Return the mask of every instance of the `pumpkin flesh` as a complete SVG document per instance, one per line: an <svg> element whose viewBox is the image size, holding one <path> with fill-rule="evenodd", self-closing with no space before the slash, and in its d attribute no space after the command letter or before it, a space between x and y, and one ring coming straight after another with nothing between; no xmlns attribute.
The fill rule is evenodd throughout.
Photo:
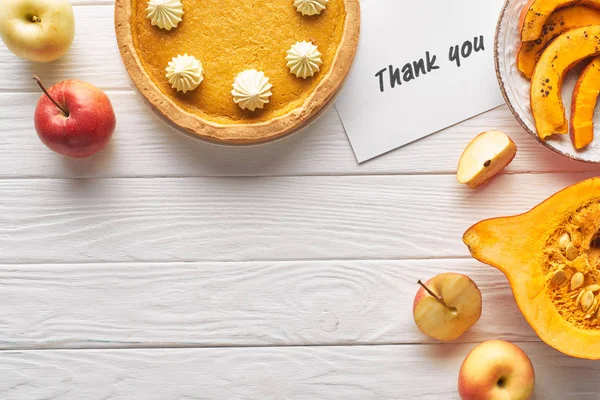
<svg viewBox="0 0 600 400"><path fill-rule="evenodd" d="M522 42L517 53L517 67L522 74L527 78L531 78L537 62L546 46L555 38L561 34L569 30L585 26L600 24L600 10L595 9L584 6L575 6L563 9L554 12L544 25L540 37L535 40L526 42Z"/></svg>
<svg viewBox="0 0 600 400"><path fill-rule="evenodd" d="M594 128L593 119L598 97L600 94L600 57L596 57L585 69L580 76L574 89L573 96L571 114L571 127L570 131L573 144L576 149L581 149L587 146L593 141L594 135Z"/></svg>
<svg viewBox="0 0 600 400"><path fill-rule="evenodd" d="M584 311L576 296L580 292L580 288L573 290L569 282L578 271L585 276L581 288L600 283L600 249L597 242L600 229L600 178L593 178L563 190L525 214L483 221L475 225L466 232L463 238L473 257L502 271L508 278L518 306L528 322L543 341L563 353L579 358L600 359L600 312L588 318L589 311ZM562 237L569 235L569 244L576 249L576 254L570 254L572 259L568 259ZM563 283L556 285L553 278L558 270L564 271L566 278ZM600 303L600 291L594 293Z"/></svg>
<svg viewBox="0 0 600 400"><path fill-rule="evenodd" d="M565 115L565 110L561 96L561 90L564 77L571 68L586 58L600 54L600 24L570 30L560 35L544 50L535 68L531 81L531 107L538 135L543 140L554 134L568 134L568 122Z"/></svg>
<svg viewBox="0 0 600 400"><path fill-rule="evenodd" d="M542 34L544 26L549 18L556 10L575 5L582 5L600 9L600 0L530 0L523 8L520 16L519 27L522 42L533 41L539 38Z"/></svg>

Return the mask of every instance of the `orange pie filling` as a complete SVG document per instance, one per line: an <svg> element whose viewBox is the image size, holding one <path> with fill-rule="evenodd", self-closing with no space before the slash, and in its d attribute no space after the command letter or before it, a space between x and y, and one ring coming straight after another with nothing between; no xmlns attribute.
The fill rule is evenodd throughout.
<svg viewBox="0 0 600 400"><path fill-rule="evenodd" d="M263 122L288 114L301 107L330 71L343 36L346 14L343 0L329 0L327 8L317 15L305 16L296 10L292 0L275 0L256 2L244 2L229 0L182 0L184 13L181 21L173 29L167 30L151 24L146 12L147 0L133 0L131 26L134 48L145 71L163 94L183 109L218 124L242 124ZM253 111L243 109L234 102L232 95L232 85L238 74L253 69L264 73L272 86L269 101L263 108L257 108ZM166 68L174 57L186 54L195 57L202 64L203 76L201 84L195 89L184 93L173 88L166 76ZM292 74L286 60L287 51L298 42L312 42L321 54L322 64L314 75L305 79Z"/></svg>

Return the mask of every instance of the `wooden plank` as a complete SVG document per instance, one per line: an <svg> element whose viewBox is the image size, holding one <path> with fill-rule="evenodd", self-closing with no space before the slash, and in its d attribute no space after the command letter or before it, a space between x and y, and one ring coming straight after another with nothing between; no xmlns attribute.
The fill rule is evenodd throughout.
<svg viewBox="0 0 600 400"><path fill-rule="evenodd" d="M195 141L173 131L151 113L140 97L132 92L109 92L118 120L116 133L109 148L96 156L85 160L71 160L54 154L41 144L34 130L32 117L39 93L4 93L0 95L0 177L102 177L175 176L231 176L397 174L431 174L436 173L453 174L462 150L476 133L492 128L502 129L510 134L519 147L518 155L507 171L511 173L524 172L573 171L598 170L598 167L567 160L543 148L520 128L505 106L431 136L411 145L361 165L357 164L337 114L334 109L306 130L295 136L273 144L245 148L217 146Z"/></svg>
<svg viewBox="0 0 600 400"><path fill-rule="evenodd" d="M401 259L467 257L469 252L461 243L462 232L480 219L526 211L551 194L592 174L553 174L550 178L546 175L503 175L482 190L472 191L457 183L453 176L373 176L254 178L195 178L55 180L0 180L0 263L44 263L121 261L235 261L345 259Z"/></svg>
<svg viewBox="0 0 600 400"><path fill-rule="evenodd" d="M518 311L509 286L503 273L472 260L425 260L421 261L337 261L226 263L193 263L57 265L0 265L0 296L3 300L0 309L0 349L146 347L376 344L434 342L419 332L413 321L412 302L418 287L415 282L443 272L460 272L471 276L481 288L484 300L482 319L461 338L460 342L475 342L491 338L531 341L539 340Z"/></svg>
<svg viewBox="0 0 600 400"><path fill-rule="evenodd" d="M462 361L473 345L440 345L371 346L361 347L236 348L81 351L9 351L0 353L0 396L6 400L32 400L36 399L63 400L143 399L148 400L229 400L233 399L256 400L277 400L336 399L359 400L406 399L439 400L458 399L457 376ZM553 400L564 399L596 399L600 388L597 378L600 368L597 362L573 359L560 354L542 343L519 344L531 358L536 372L535 399Z"/></svg>

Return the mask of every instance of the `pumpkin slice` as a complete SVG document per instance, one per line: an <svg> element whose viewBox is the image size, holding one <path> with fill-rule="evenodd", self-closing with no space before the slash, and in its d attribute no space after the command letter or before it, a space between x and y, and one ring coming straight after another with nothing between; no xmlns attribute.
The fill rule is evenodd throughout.
<svg viewBox="0 0 600 400"><path fill-rule="evenodd" d="M598 10L584 6L574 6L568 8L559 10L552 14L542 28L541 36L536 40L521 43L517 55L517 67L522 74L527 78L531 78L536 64L542 53L550 41L566 31L584 26L600 24L600 10Z"/></svg>
<svg viewBox="0 0 600 400"><path fill-rule="evenodd" d="M587 26L568 31L558 36L543 52L535 68L531 81L531 107L538 135L543 140L556 133L561 134L568 134L568 125L561 96L561 90L563 79L569 69L585 58L600 55L600 25Z"/></svg>
<svg viewBox="0 0 600 400"><path fill-rule="evenodd" d="M600 226L600 178L592 178L559 192L530 211L522 215L486 220L475 225L466 232L463 239L474 258L497 268L505 274L510 284L519 309L536 333L545 343L570 356L600 360L600 247L598 241Z"/></svg>
<svg viewBox="0 0 600 400"><path fill-rule="evenodd" d="M570 124L571 128L570 131L573 144L576 149L581 149L587 146L593 141L594 135L594 128L593 119L598 97L600 94L600 57L596 57L585 69L579 78L573 93L572 107Z"/></svg>
<svg viewBox="0 0 600 400"><path fill-rule="evenodd" d="M530 0L524 7L521 12L519 29L521 33L521 42L533 41L537 39L542 35L544 26L549 18L556 10L568 7L574 5L584 5L596 8L600 8L600 0Z"/></svg>

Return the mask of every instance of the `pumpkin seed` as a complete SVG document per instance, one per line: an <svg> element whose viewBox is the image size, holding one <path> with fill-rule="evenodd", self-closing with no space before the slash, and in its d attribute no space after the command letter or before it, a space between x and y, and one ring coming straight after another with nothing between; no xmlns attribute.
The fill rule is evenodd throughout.
<svg viewBox="0 0 600 400"><path fill-rule="evenodd" d="M566 248L566 256L568 260L572 261L576 259L578 255L578 251L576 247L571 243L569 243Z"/></svg>
<svg viewBox="0 0 600 400"><path fill-rule="evenodd" d="M583 311L586 312L591 308L595 300L595 298L592 292L590 291L584 290L579 303Z"/></svg>
<svg viewBox="0 0 600 400"><path fill-rule="evenodd" d="M555 287L558 287L563 284L566 280L567 279L564 270L560 269L553 274L551 281L551 285Z"/></svg>
<svg viewBox="0 0 600 400"><path fill-rule="evenodd" d="M593 292L594 293L600 291L600 285L598 284L594 284L586 287L585 289Z"/></svg>
<svg viewBox="0 0 600 400"><path fill-rule="evenodd" d="M586 290L582 290L578 292L577 296L573 295L570 297L572 298L576 297L576 305L579 305L582 296L585 291Z"/></svg>
<svg viewBox="0 0 600 400"><path fill-rule="evenodd" d="M588 314L591 314L590 317L591 318L597 317L598 313L598 312L600 309L600 299L596 299L595 306L594 304L589 312L588 310Z"/></svg>
<svg viewBox="0 0 600 400"><path fill-rule="evenodd" d="M571 279L570 286L571 290L574 290L580 288L583 284L585 279L583 273L579 272L576 272Z"/></svg>
<svg viewBox="0 0 600 400"><path fill-rule="evenodd" d="M590 319L594 317L597 314L600 303L599 304L598 299L594 299L592 306L590 308L585 316L586 319Z"/></svg>
<svg viewBox="0 0 600 400"><path fill-rule="evenodd" d="M571 243L571 239L569 233L566 232L562 234L559 239L559 245L561 248L566 249L569 244Z"/></svg>

